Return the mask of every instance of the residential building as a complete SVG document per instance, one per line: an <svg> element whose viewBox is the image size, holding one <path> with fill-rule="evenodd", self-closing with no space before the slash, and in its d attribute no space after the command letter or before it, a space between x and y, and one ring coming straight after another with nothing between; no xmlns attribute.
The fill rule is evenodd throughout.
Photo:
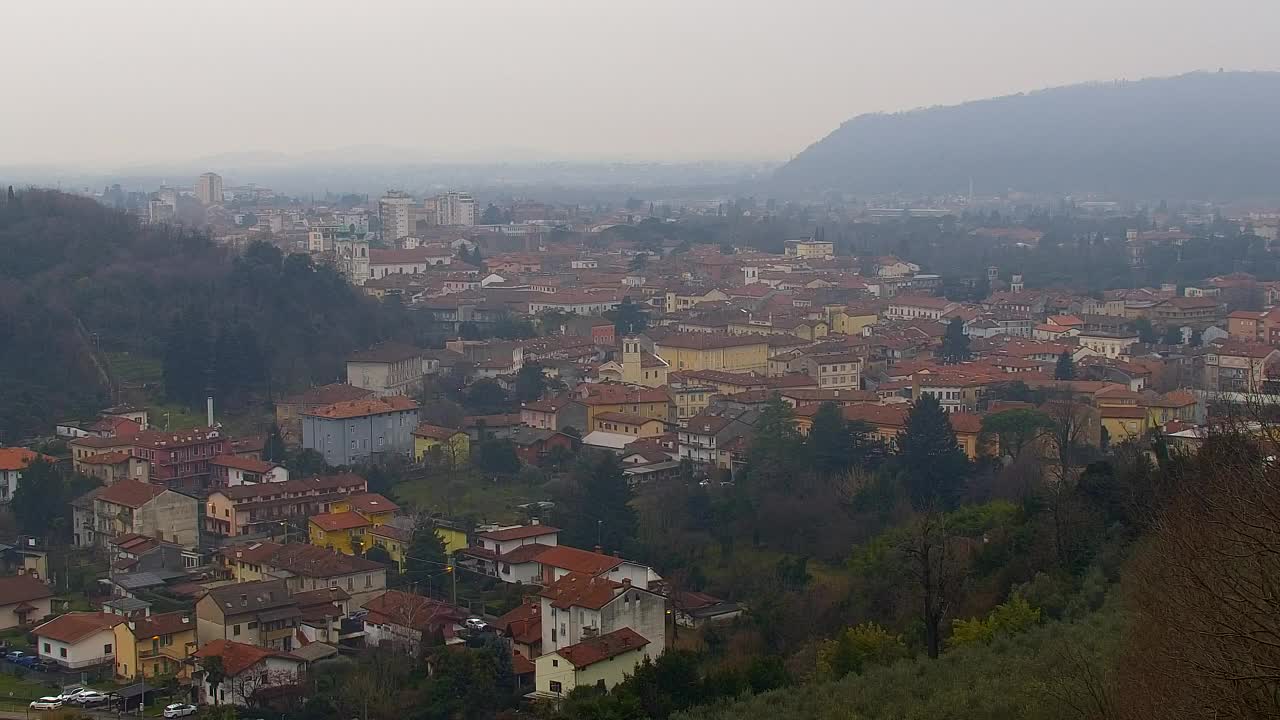
<svg viewBox="0 0 1280 720"><path fill-rule="evenodd" d="M578 440L568 434L549 429L543 429L528 427L515 427L508 437L515 447L516 454L522 462L532 465L542 465L558 448L567 456L571 454Z"/></svg>
<svg viewBox="0 0 1280 720"><path fill-rule="evenodd" d="M1206 347L1204 358L1204 375L1203 386L1205 390L1220 392L1239 392L1254 393L1262 391L1268 370L1280 362L1280 352L1270 345L1259 343L1228 340L1224 342L1213 343Z"/></svg>
<svg viewBox="0 0 1280 720"><path fill-rule="evenodd" d="M471 194L459 192L449 192L435 197L438 224L444 226L470 226L475 225L476 215L475 202Z"/></svg>
<svg viewBox="0 0 1280 720"><path fill-rule="evenodd" d="M363 477L348 473L277 482L238 486L212 491L205 502L204 533L217 538L270 534L284 532L289 521L304 519L314 514L330 512L334 503L349 495L367 492L367 484Z"/></svg>
<svg viewBox="0 0 1280 720"><path fill-rule="evenodd" d="M315 387L277 402L275 411L276 423L287 441L300 441L301 433L301 417L303 413L340 402L368 399L376 394L377 390L343 383L335 383L327 385ZM389 368L365 367L353 358L346 363L349 376L353 369L352 364L356 364L355 371L361 378L368 376L370 384L375 384L374 377L380 377L381 372L391 373ZM396 392L384 394L404 394Z"/></svg>
<svg viewBox="0 0 1280 720"><path fill-rule="evenodd" d="M470 437L462 430L422 423L413 430L414 444L413 456L418 461L430 460L433 465L451 467L462 467L468 464L470 459Z"/></svg>
<svg viewBox="0 0 1280 720"><path fill-rule="evenodd" d="M453 250L448 245L427 245L403 249L369 249L369 274L372 279L384 278L396 274L412 275L426 272L431 269L451 265L454 260Z"/></svg>
<svg viewBox="0 0 1280 720"><path fill-rule="evenodd" d="M1115 358L1127 353L1128 348L1139 341L1137 334L1129 332L1115 333L1110 333L1099 331L1086 331L1077 336L1080 346L1098 355L1109 358Z"/></svg>
<svg viewBox="0 0 1280 720"><path fill-rule="evenodd" d="M657 655L665 649L666 600L663 596L637 586L628 577L619 581L587 573L570 572L554 582L547 584L539 594L542 626L542 648L544 653L554 652L587 639L628 628L643 635L652 644L650 649Z"/></svg>
<svg viewBox="0 0 1280 720"><path fill-rule="evenodd" d="M223 548L220 553L232 577L241 583L276 578L285 580L288 591L295 592L333 587L345 590L357 605L386 589L386 565L368 559L342 554L330 549L304 543L279 544L272 542L256 542Z"/></svg>
<svg viewBox="0 0 1280 720"><path fill-rule="evenodd" d="M118 450L87 455L74 463L82 474L95 478L105 485L110 485L125 479L133 479L146 482L150 476L150 463L126 451Z"/></svg>
<svg viewBox="0 0 1280 720"><path fill-rule="evenodd" d="M411 456L414 446L413 429L418 426L418 403L405 397L393 395L376 399L341 402L303 414L303 447L318 451L330 466L350 466L369 459L396 455Z"/></svg>
<svg viewBox="0 0 1280 720"><path fill-rule="evenodd" d="M42 458L47 462L54 462L54 459L24 448L16 447L6 448L0 447L0 503L6 503L10 501L17 490L19 482L26 467L38 458Z"/></svg>
<svg viewBox="0 0 1280 720"><path fill-rule="evenodd" d="M199 175L196 191L197 199L204 205L220 205L224 202L223 189L223 180L221 176L212 172L207 172Z"/></svg>
<svg viewBox="0 0 1280 720"><path fill-rule="evenodd" d="M744 413L736 415L699 415L691 418L676 432L680 459L724 469L731 468L731 459L726 447L734 440L750 434L756 413Z"/></svg>
<svg viewBox="0 0 1280 720"><path fill-rule="evenodd" d="M404 192L391 190L386 193L379 201L378 210L382 229L381 234L383 240L392 243L413 234L415 230L411 223L411 217L414 200Z"/></svg>
<svg viewBox="0 0 1280 720"><path fill-rule="evenodd" d="M80 670L114 663L115 645L114 626L123 620L120 616L99 612L68 612L34 628L32 632L36 640L35 648L40 658L54 661L67 670Z"/></svg>
<svg viewBox="0 0 1280 720"><path fill-rule="evenodd" d="M784 245L784 255L804 259L822 259L834 257L834 242L809 239L799 239L797 240L785 240Z"/></svg>
<svg viewBox="0 0 1280 720"><path fill-rule="evenodd" d="M666 423L660 420L630 413L612 412L595 413L594 422L591 431L602 431L633 436L637 438L653 437L663 434L666 430Z"/></svg>
<svg viewBox="0 0 1280 720"><path fill-rule="evenodd" d="M53 592L45 582L32 575L23 574L0 577L0 630L27 626L48 616L52 611L51 604Z"/></svg>
<svg viewBox="0 0 1280 720"><path fill-rule="evenodd" d="M577 644L544 655L536 659L536 694L551 698L563 697L578 687L599 687L608 689L622 682L626 677L635 673L636 666L652 656L648 649L648 640L629 628L623 628L615 632L587 639Z"/></svg>
<svg viewBox="0 0 1280 720"><path fill-rule="evenodd" d="M206 592L195 604L198 644L202 648L216 641L232 640L236 642L287 651L293 648L301 614L296 602L291 598L285 579L275 579L253 582L242 582L215 587Z"/></svg>
<svg viewBox="0 0 1280 720"><path fill-rule="evenodd" d="M176 611L123 620L114 626L115 662L115 676L126 680L151 679L172 675L183 677L189 676L190 665L188 661L197 646L195 619L189 611Z"/></svg>
<svg viewBox="0 0 1280 720"><path fill-rule="evenodd" d="M858 389L861 385L861 373L866 359L856 354L844 352L835 353L818 353L802 355L790 364L816 380L820 389Z"/></svg>
<svg viewBox="0 0 1280 720"><path fill-rule="evenodd" d="M958 303L943 298L928 296L899 295L889 302L886 317L892 320L905 320L920 319L941 320L943 316L959 307Z"/></svg>
<svg viewBox="0 0 1280 720"><path fill-rule="evenodd" d="M227 450L227 439L219 428L203 427L174 431L144 430L132 437L131 450L133 454L149 462L151 482L161 484L176 490L191 492L201 492L209 487L212 459Z"/></svg>
<svg viewBox="0 0 1280 720"><path fill-rule="evenodd" d="M398 570L403 571L408 550L412 542L412 531L390 524L385 524L369 528L366 532L366 553L369 547L376 547L386 552L390 560L394 563ZM453 551L446 542L446 554L452 554Z"/></svg>
<svg viewBox="0 0 1280 720"><path fill-rule="evenodd" d="M302 677L306 661L285 651L220 639L202 646L193 656L196 660L196 677L200 703L206 705L249 706L257 692L271 688L295 685ZM223 678L214 686L210 681L202 663L213 657L219 657Z"/></svg>
<svg viewBox="0 0 1280 720"><path fill-rule="evenodd" d="M521 422L532 428L562 431L570 427L583 431L588 427L586 407L582 404L575 401L571 394L566 393L521 404Z"/></svg>
<svg viewBox="0 0 1280 720"><path fill-rule="evenodd" d="M541 566L535 563L533 552L542 548L557 546L559 529L551 526L535 523L531 525L514 526L477 533L472 544L461 551L462 557L460 562L479 572L502 579L507 582L537 582L541 575ZM527 564L531 564L528 568L513 567ZM511 556L519 550L519 555Z"/></svg>
<svg viewBox="0 0 1280 720"><path fill-rule="evenodd" d="M542 630L540 598L527 597L519 606L500 617L495 624L499 631L512 641L514 653L531 660L542 655L541 629Z"/></svg>
<svg viewBox="0 0 1280 720"><path fill-rule="evenodd" d="M597 415L610 412L628 413L667 422L672 420L672 404L670 394L663 388L635 388L623 385L604 383L584 383L575 390L575 401L585 407L585 424L578 429L582 432L589 432L595 425Z"/></svg>
<svg viewBox="0 0 1280 720"><path fill-rule="evenodd" d="M219 455L210 462L211 472L210 487L221 488L249 484L286 482L289 478L288 470L280 464L234 455Z"/></svg>
<svg viewBox="0 0 1280 720"><path fill-rule="evenodd" d="M373 647L386 646L401 648L416 655L425 639L440 631L448 641L451 636L456 638L458 629L468 614L461 609L431 598L396 590L388 590L378 596L370 599L361 605L367 612L365 619L366 644Z"/></svg>
<svg viewBox="0 0 1280 720"><path fill-rule="evenodd" d="M312 516L308 521L308 532L310 544L349 555L361 554L364 550L364 537L367 530L373 527L367 519L355 512L345 512L335 512Z"/></svg>
<svg viewBox="0 0 1280 720"><path fill-rule="evenodd" d="M93 497L92 530L97 543L103 547L110 540L120 535L134 533L174 543L183 547L195 547L199 544L200 524L199 499L161 486L132 479L126 479L101 489Z"/></svg>
<svg viewBox="0 0 1280 720"><path fill-rule="evenodd" d="M399 343L387 342L354 354L346 362L347 380L349 385L355 388L371 391L378 396L413 396L421 390L423 379L427 369L427 360L423 351L415 347ZM298 416L303 417L329 405L368 399L368 397L345 397L328 404L303 406L299 403ZM323 397L355 395L349 390L337 391L324 392Z"/></svg>

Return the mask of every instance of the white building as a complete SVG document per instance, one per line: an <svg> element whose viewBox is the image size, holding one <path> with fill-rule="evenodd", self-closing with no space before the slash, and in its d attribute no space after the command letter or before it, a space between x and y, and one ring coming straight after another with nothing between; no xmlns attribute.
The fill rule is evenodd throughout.
<svg viewBox="0 0 1280 720"><path fill-rule="evenodd" d="M67 669L78 669L110 664L114 667L115 649L114 626L126 620L121 616L98 612L70 612L59 616L37 627L32 631L36 638L36 649L40 658L54 661Z"/></svg>
<svg viewBox="0 0 1280 720"><path fill-rule="evenodd" d="M470 226L475 225L476 213L474 199L469 193L450 192L435 197L438 225L453 225Z"/></svg>
<svg viewBox="0 0 1280 720"><path fill-rule="evenodd" d="M628 579L617 581L576 572L566 575L539 592L543 653L551 653L592 638L628 628L640 634L650 643L649 650L656 657L665 649L666 600L663 596L636 586Z"/></svg>
<svg viewBox="0 0 1280 720"><path fill-rule="evenodd" d="M196 675L201 704L214 705L247 706L256 692L268 688L297 684L305 665L305 661L286 652L222 639L217 639L203 646L194 655L199 664L211 657L221 657L224 677L215 687L208 682L207 675L199 665Z"/></svg>
<svg viewBox="0 0 1280 720"><path fill-rule="evenodd" d="M413 231L413 225L412 220L414 201L407 193L392 190L387 192L379 201L379 214L382 228L381 233L382 238L387 241L395 241L411 235Z"/></svg>

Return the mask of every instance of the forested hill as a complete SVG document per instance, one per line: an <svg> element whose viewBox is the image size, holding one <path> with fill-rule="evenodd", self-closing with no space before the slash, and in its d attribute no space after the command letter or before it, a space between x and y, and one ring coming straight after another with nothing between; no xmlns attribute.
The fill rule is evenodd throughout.
<svg viewBox="0 0 1280 720"><path fill-rule="evenodd" d="M178 368L184 377L165 379L181 395L184 389L193 397L169 397L196 406L211 387L224 403L265 402L269 393L337 379L346 353L384 338L411 331L403 316L360 294L330 268L314 266L308 256L284 256L274 247L257 243L240 257L214 246L203 233L163 226L141 226L131 217L89 200L51 191L31 190L0 200L0 445L34 434L50 434L57 419L93 416L110 399L101 361L109 353L127 353Z"/></svg>
<svg viewBox="0 0 1280 720"><path fill-rule="evenodd" d="M944 107L857 116L808 148L776 172L776 183L793 190L837 190L859 193L964 193L972 180L979 192L1000 192L1010 189L1050 192L1100 191L1128 197L1210 199L1254 197L1277 193L1275 179L1280 176L1280 73L1216 72L1135 81L1074 85Z"/></svg>

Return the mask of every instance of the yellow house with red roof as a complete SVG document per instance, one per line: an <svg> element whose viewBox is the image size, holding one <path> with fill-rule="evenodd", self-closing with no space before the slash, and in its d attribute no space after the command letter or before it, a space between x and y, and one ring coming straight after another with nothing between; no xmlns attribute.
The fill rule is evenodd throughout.
<svg viewBox="0 0 1280 720"><path fill-rule="evenodd" d="M368 536L370 531L389 522L399 510L399 506L378 493L363 493L346 497L332 503L330 512L311 516L308 521L308 535L310 544L320 547L330 548L347 555L362 555L374 542Z"/></svg>

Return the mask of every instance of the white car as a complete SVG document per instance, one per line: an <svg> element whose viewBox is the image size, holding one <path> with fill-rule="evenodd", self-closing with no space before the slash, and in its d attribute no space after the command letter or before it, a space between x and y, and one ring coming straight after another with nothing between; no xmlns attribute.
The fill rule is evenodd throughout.
<svg viewBox="0 0 1280 720"><path fill-rule="evenodd" d="M29 706L30 710L54 710L59 709L63 706L63 702L58 696L47 696L31 702Z"/></svg>
<svg viewBox="0 0 1280 720"><path fill-rule="evenodd" d="M63 689L58 697L58 699L65 703L70 701L82 693L86 692L86 689L80 686L72 686Z"/></svg>
<svg viewBox="0 0 1280 720"><path fill-rule="evenodd" d="M101 692L94 690L84 690L73 697L68 701L72 704L87 707L85 708L106 703L109 699L107 695Z"/></svg>
<svg viewBox="0 0 1280 720"><path fill-rule="evenodd" d="M176 718L188 716L196 714L197 708L193 705L181 703L169 704L163 709L163 718Z"/></svg>
<svg viewBox="0 0 1280 720"><path fill-rule="evenodd" d="M483 632L489 628L488 624L482 619L478 617L470 617L465 620L464 625L467 630L474 632Z"/></svg>

